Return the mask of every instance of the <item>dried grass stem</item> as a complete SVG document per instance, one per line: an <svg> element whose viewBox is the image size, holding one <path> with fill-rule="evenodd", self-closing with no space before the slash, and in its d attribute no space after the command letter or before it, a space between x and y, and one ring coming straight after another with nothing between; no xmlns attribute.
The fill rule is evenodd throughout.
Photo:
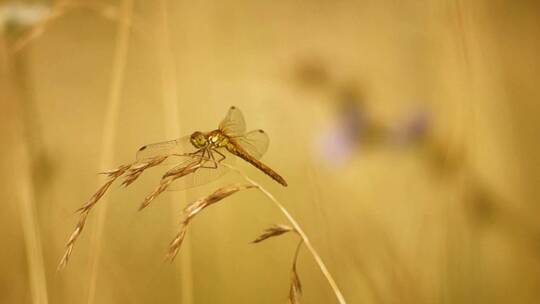
<svg viewBox="0 0 540 304"><path fill-rule="evenodd" d="M293 261L293 265L291 271L291 281L289 293L289 302L292 304L296 304L300 303L300 299L302 292L302 287L297 270L297 262L301 246L303 243L303 239L300 239L300 240L296 248Z"/></svg>
<svg viewBox="0 0 540 304"><path fill-rule="evenodd" d="M228 164L223 163L221 164L231 169L237 173L252 185L259 189L260 191L272 201L285 216L301 238L309 252L310 252L321 271L327 280L337 299L340 304L346 304L346 301L331 274L328 270L322 259L311 243L305 232L303 230L298 223L282 204L268 191L263 187L238 169Z"/></svg>
<svg viewBox="0 0 540 304"><path fill-rule="evenodd" d="M128 165L122 165L116 169L105 172L102 174L107 174L109 178L87 202L80 208L76 211L81 213L79 220L67 243L65 252L57 268L58 271L63 269L67 264L73 250L76 241L80 235L84 227L87 218L89 214L92 209L107 191L117 178L123 175L132 165L130 164Z"/></svg>

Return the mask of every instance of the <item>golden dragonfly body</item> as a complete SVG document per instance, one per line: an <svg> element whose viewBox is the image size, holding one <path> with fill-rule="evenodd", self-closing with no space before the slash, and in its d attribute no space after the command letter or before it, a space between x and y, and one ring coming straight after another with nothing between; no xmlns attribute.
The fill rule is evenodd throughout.
<svg viewBox="0 0 540 304"><path fill-rule="evenodd" d="M268 135L262 130L255 130L245 133L245 122L242 114L239 109L233 106L229 110L227 115L216 130L205 132L196 131L189 136L175 140L148 145L141 148L137 155L137 159L144 159L161 155L166 155L183 157L187 159L169 172L176 172L183 169L186 163L193 163L194 158L205 162L201 167L207 169L211 169L214 171L206 171L204 177L200 178L195 185L204 184L219 177L224 174L228 169L224 166L220 166L221 162L232 157L231 154L246 161L282 185L287 187L287 183L283 177L259 160L266 151L268 147L269 141Z"/></svg>

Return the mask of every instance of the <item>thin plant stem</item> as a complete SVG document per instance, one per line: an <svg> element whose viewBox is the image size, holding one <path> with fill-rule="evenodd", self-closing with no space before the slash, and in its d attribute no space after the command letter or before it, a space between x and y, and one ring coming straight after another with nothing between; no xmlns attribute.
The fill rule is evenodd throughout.
<svg viewBox="0 0 540 304"><path fill-rule="evenodd" d="M34 182L31 175L31 155L28 132L24 132L24 128L29 127L21 123L22 119L15 119L17 125L14 129L22 139L16 146L16 153L20 158L18 162L18 171L22 174L17 180L15 191L18 199L20 203L17 206L20 214L25 244L31 298L33 303L42 304L48 304L48 296L47 285L39 225L37 214ZM0 79L4 79L6 83L2 85L8 86L6 92L8 96L4 96L5 100L12 100L16 105L15 110L21 112L20 97L17 85L13 83L12 71L10 54L4 36L4 30L2 25L0 25L0 67L5 67L0 70Z"/></svg>
<svg viewBox="0 0 540 304"><path fill-rule="evenodd" d="M11 53L18 53L28 46L31 42L37 39L43 35L51 24L75 9L86 9L94 12L106 19L116 21L117 17L115 8L113 5L93 3L86 0L74 1L76 0L63 0L61 1L55 1L50 10L21 37L14 42L10 48ZM137 33L147 39L150 36L142 29L140 19L136 19L134 15L132 18L137 20L131 20L130 25Z"/></svg>
<svg viewBox="0 0 540 304"><path fill-rule="evenodd" d="M65 4L69 1L59 1L59 3L55 4L43 19L33 26L31 30L21 38L15 42L11 48L12 53L16 53L20 51L33 40L40 36L45 32L45 28L49 25L49 23L64 14L65 10Z"/></svg>
<svg viewBox="0 0 540 304"><path fill-rule="evenodd" d="M231 169L240 175L240 176L260 190L263 194L269 198L285 216L301 238L306 247L309 251L323 274L327 280L337 299L340 304L346 304L346 301L331 274L328 270L326 266L318 253L312 245L308 237L299 224L287 210L272 194L259 184L252 179L246 175L240 170L228 164L222 163L221 164Z"/></svg>
<svg viewBox="0 0 540 304"><path fill-rule="evenodd" d="M124 81L125 68L131 28L130 23L133 10L133 0L123 0L121 6L121 11L117 25L117 33L118 37L116 42L112 74L112 80L105 117L102 142L102 152L100 162L100 167L105 168L110 167L113 161L114 151L114 145L116 137L117 121L121 98L122 85ZM95 302L95 296L103 229L107 207L106 201L101 208L97 210L96 219L96 224L93 231L91 241L91 248L93 248L93 253L90 258L90 265L91 269L90 273L87 303L91 304Z"/></svg>
<svg viewBox="0 0 540 304"><path fill-rule="evenodd" d="M303 243L303 239L300 239L295 251L291 272L291 283L289 291L289 303L294 304L299 304L302 291L301 281L300 280L297 269L297 263L300 250Z"/></svg>
<svg viewBox="0 0 540 304"><path fill-rule="evenodd" d="M293 259L293 264L296 264L298 259L299 254L301 247L304 242L303 238L301 238L301 239L297 245Z"/></svg>
<svg viewBox="0 0 540 304"><path fill-rule="evenodd" d="M176 64L170 41L168 0L160 0L158 4L159 14L159 21L157 37L158 37L158 56L161 75L163 107L163 113L165 125L165 130L167 138L176 138L180 133L180 123L178 115L178 96L177 85ZM181 257L181 302L185 304L193 303L193 279L191 249L191 244L189 238L184 244L184 253ZM180 194L173 193L173 201ZM171 214L175 214L173 209ZM170 206L174 208L174 204Z"/></svg>

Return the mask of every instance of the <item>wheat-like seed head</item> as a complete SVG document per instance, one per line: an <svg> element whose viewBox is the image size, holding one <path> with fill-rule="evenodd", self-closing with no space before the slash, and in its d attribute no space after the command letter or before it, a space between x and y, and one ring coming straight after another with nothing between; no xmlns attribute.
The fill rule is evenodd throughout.
<svg viewBox="0 0 540 304"><path fill-rule="evenodd" d="M172 262L178 253L187 230L187 228L192 219L203 210L209 206L216 203L233 194L239 191L256 187L252 185L231 185L220 188L212 193L193 202L184 208L183 213L183 217L179 231L171 243L170 242L166 259Z"/></svg>
<svg viewBox="0 0 540 304"><path fill-rule="evenodd" d="M196 172L202 165L200 160L196 160L180 168L174 168L165 173L160 182L158 186L146 197L141 205L140 204L139 210L146 208L152 201L169 187L171 183L177 179Z"/></svg>
<svg viewBox="0 0 540 304"><path fill-rule="evenodd" d="M157 156L146 161L135 165L130 168L125 176L125 178L122 184L125 188L126 187L133 183L144 171L152 167L159 165L169 157L168 155L164 155L162 156Z"/></svg>
<svg viewBox="0 0 540 304"><path fill-rule="evenodd" d="M278 224L270 227L264 230L262 234L253 241L251 242L254 243L258 243L263 241L269 238L277 236L284 234L288 232L295 231L293 228L287 225L282 224Z"/></svg>
<svg viewBox="0 0 540 304"><path fill-rule="evenodd" d="M62 270L67 264L73 249L75 243L82 231L89 213L93 207L101 198L107 191L117 178L121 177L130 167L131 169L132 164L128 164L126 165L122 165L115 169L104 172L101 174L106 174L109 178L97 191L82 207L76 211L81 213L79 220L66 245L66 250L56 270Z"/></svg>
<svg viewBox="0 0 540 304"><path fill-rule="evenodd" d="M108 170L100 173L107 175L108 179L92 196L82 207L77 210L80 214L79 222L78 222L67 243L65 252L58 266L57 270L63 269L67 264L74 247L76 241L80 235L84 227L87 218L91 210L108 190L115 181L122 176L127 176L122 185L127 186L133 182L147 169L158 165L164 161L168 156L158 156L141 162L137 162L120 166L114 169Z"/></svg>

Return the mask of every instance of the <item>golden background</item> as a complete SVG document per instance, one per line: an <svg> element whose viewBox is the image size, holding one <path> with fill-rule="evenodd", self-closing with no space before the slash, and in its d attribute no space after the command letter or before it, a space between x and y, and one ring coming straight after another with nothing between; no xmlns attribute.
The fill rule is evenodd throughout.
<svg viewBox="0 0 540 304"><path fill-rule="evenodd" d="M272 192L297 219L320 254L349 303L538 303L540 299L540 186L538 123L540 89L540 3L536 1L439 0L425 1L120 1L21 1L19 9L40 7L38 17L0 15L0 107L1 111L0 194L0 303L286 303L289 285L289 273L297 237L288 234L256 245L248 244L270 224L287 222L266 197L252 190L239 193L202 212L194 221L174 264L162 263L168 244L177 231L180 213L186 203L241 178L232 173L215 183L185 191L165 193L148 208L137 213L140 202L155 187L158 175L146 174L126 190L116 185L94 208L66 269L55 271L78 217L75 212L105 180L94 173L132 161L136 150L142 145L215 128L232 104L242 109L249 129L262 128L271 136L271 146L262 160L286 178L290 187L284 188L246 164L238 162L241 169ZM321 139L339 117L342 98L351 98L375 127L372 135L359 136L346 159L336 161L321 155ZM298 268L304 291L302 303L338 303L308 251L301 249ZM399 145L376 130L393 130L402 118L419 107L429 110L428 130L412 143ZM3 0L1 9L14 4Z"/></svg>

